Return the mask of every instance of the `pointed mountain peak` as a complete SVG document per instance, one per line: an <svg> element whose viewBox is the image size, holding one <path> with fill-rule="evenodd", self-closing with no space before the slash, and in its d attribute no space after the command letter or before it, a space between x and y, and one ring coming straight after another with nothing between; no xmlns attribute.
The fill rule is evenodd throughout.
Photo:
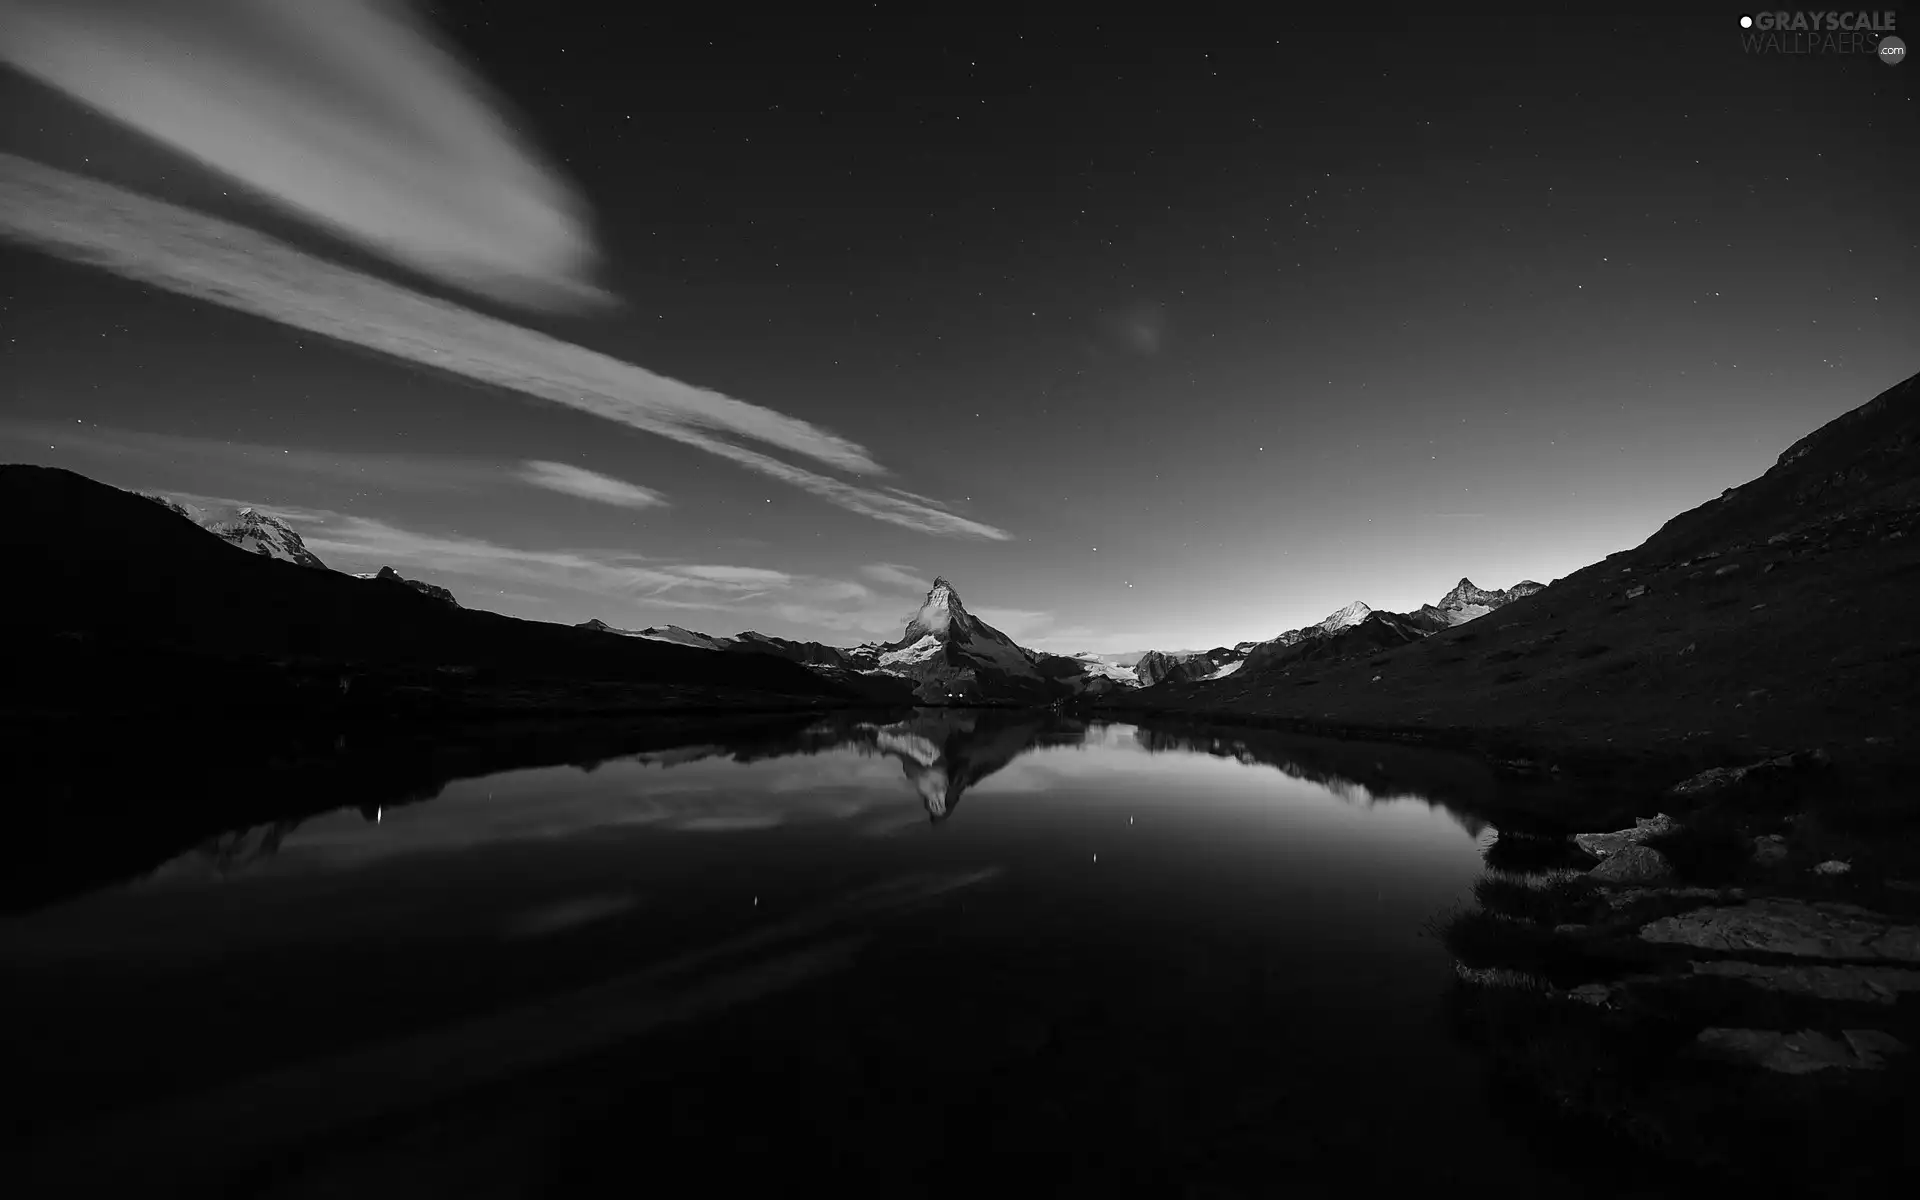
<svg viewBox="0 0 1920 1200"><path fill-rule="evenodd" d="M1443 596L1437 606L1442 609L1455 610L1471 606L1496 606L1506 601L1506 593L1480 588L1467 578L1463 577L1458 584Z"/></svg>
<svg viewBox="0 0 1920 1200"><path fill-rule="evenodd" d="M1330 633L1344 629L1358 623L1374 610L1364 602L1357 600L1331 614L1318 624L1318 628Z"/></svg>
<svg viewBox="0 0 1920 1200"><path fill-rule="evenodd" d="M931 633L944 637L948 635L957 619L963 628L972 619L952 585L943 577L936 577L921 607L909 620L906 634L910 639Z"/></svg>

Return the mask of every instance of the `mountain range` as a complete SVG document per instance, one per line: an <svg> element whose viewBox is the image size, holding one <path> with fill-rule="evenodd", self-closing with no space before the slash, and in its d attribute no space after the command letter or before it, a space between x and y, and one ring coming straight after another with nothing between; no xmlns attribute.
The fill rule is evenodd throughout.
<svg viewBox="0 0 1920 1200"><path fill-rule="evenodd" d="M1438 602L1407 614L1383 613L1357 600L1312 625L1280 633L1265 642L1243 642L1202 652L1147 652L1136 666L1137 683L1145 688L1164 683L1182 684L1225 679L1251 664L1255 667L1295 658L1344 653L1349 647L1403 644L1483 616L1512 601L1542 590L1544 585L1528 580L1503 591L1483 589L1464 578Z"/></svg>
<svg viewBox="0 0 1920 1200"><path fill-rule="evenodd" d="M1920 378L1915 376L1794 443L1763 476L1671 520L1644 543L1545 586L1529 580L1495 591L1462 579L1435 603L1398 614L1355 601L1312 625L1205 651L1056 655L1025 648L969 611L948 579L936 578L895 639L845 648L748 632L722 638L671 625L626 631L597 620L572 628L461 609L450 592L383 570L360 579L327 569L285 522L252 507L222 514L108 487L64 470L0 466L0 496L15 513L61 512L61 523L15 520L0 530L0 550L27 586L0 595L15 645L9 708L19 714L174 704L180 696L253 710L255 700L335 711L600 710L668 705L823 704L1035 705L1082 697L1127 708L1391 728L1497 725L1531 741L1604 727L1631 738L1724 736L1774 744L1846 720L1889 745L1910 730L1916 680L1910 613L1920 495Z"/></svg>
<svg viewBox="0 0 1920 1200"><path fill-rule="evenodd" d="M1437 602L1410 614L1382 613L1357 600L1314 625L1287 631L1266 642L1244 642L1203 652L1143 652L1129 669L1095 654L1057 655L1025 648L969 612L950 582L936 577L920 608L907 618L901 638L843 649L815 642L795 642L749 631L732 636L714 636L672 625L623 631L595 618L577 627L597 632L670 643L717 652L779 656L846 682L858 677L899 679L909 685L913 700L925 704L1044 703L1068 697L1101 696L1117 689L1223 679L1247 664L1341 652L1347 647L1401 644L1474 619L1543 587L1528 580L1504 591L1481 589L1465 578Z"/></svg>

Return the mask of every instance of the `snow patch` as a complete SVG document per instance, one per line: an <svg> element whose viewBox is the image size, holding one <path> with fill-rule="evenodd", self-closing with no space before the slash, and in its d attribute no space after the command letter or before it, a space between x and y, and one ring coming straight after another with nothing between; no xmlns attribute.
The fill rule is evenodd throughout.
<svg viewBox="0 0 1920 1200"><path fill-rule="evenodd" d="M880 654L878 662L881 669L917 664L928 661L940 654L943 644L935 634L929 632L908 646Z"/></svg>

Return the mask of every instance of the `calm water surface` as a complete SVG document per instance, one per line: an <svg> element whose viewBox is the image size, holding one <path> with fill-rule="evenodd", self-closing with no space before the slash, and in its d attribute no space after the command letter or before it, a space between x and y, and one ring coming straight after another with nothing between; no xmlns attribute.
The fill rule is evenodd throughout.
<svg viewBox="0 0 1920 1200"><path fill-rule="evenodd" d="M1490 1158L1504 1181L1567 1185L1494 1105L1477 1061L1448 1031L1449 961L1425 927L1467 898L1490 827L1393 785L1353 783L1244 741L1010 713L928 711L880 721L825 720L769 740L721 739L576 766L516 770L457 781L417 804L344 794L342 810L225 833L131 881L0 921L10 1059L39 1102L20 1131L52 1185L207 1180L246 1195L597 1193L609 1170L634 1187L832 1179L850 1191L922 1194L1000 1189L1206 1194L1343 1193L1393 1186L1485 1185Z"/></svg>

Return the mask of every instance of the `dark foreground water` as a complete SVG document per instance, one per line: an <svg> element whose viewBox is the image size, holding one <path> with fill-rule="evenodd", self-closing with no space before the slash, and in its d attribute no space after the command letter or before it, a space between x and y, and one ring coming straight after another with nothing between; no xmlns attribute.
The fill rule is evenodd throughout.
<svg viewBox="0 0 1920 1200"><path fill-rule="evenodd" d="M454 1196L801 1188L814 1181L851 1193L1361 1194L1392 1188L1553 1186L1570 1195L1580 1170L1497 1097L1446 1019L1452 967L1426 926L1466 900L1492 827L1407 786L1409 752L1348 745L1310 754L1237 736L1147 730L1039 714L928 712L676 737L685 746L453 780L415 803L346 783L337 808L214 835L135 877L0 918L9 1089L26 1101L13 1129L35 1190ZM192 779L154 780L145 805L188 804ZM292 793L311 768L260 776ZM1437 762L1433 779L1472 769Z"/></svg>

